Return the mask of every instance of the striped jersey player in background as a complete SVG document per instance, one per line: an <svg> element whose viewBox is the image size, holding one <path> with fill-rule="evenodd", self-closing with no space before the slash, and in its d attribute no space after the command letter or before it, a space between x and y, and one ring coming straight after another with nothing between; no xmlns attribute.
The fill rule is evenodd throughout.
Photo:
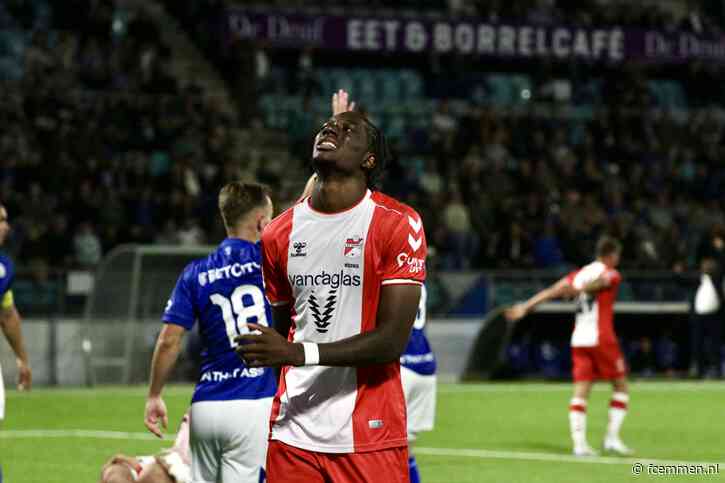
<svg viewBox="0 0 725 483"><path fill-rule="evenodd" d="M401 369L401 377L407 408L407 427L409 446L409 463L410 483L417 483L421 481L415 457L412 450L418 432L431 431L434 426L436 399L436 359L425 333L425 329L427 318L426 304L427 300L426 286L422 286L419 307L409 341L403 354L400 359Z"/></svg>
<svg viewBox="0 0 725 483"><path fill-rule="evenodd" d="M221 189L219 196L219 207L228 236L211 255L189 264L180 276L163 315L164 326L159 336L152 363L151 379L144 424L155 434L162 435L158 426L159 419L166 425L166 408L160 393L180 351L183 335L198 321L204 349L200 377L194 393L190 412L191 428L192 475L194 483L258 483L263 476L272 397L276 390L276 377L272 369L246 366L236 353L236 337L249 332L247 324L252 322L267 328L271 318L270 308L264 294L259 238L271 219L273 208L269 194L263 186L251 183L232 182Z"/></svg>
<svg viewBox="0 0 725 483"><path fill-rule="evenodd" d="M314 140L313 165L318 178L310 195L275 219L263 233L262 246L266 291L273 308L276 327L289 341L275 331L255 325L263 334L241 336L239 351L252 367L282 366L279 388L273 405L267 465L268 482L342 483L353 482L403 483L409 481L405 402L400 377L399 359L407 343L416 314L425 273L426 244L421 219L413 209L373 189L388 155L381 132L358 112L342 112L325 123Z"/></svg>
<svg viewBox="0 0 725 483"><path fill-rule="evenodd" d="M596 250L597 260L581 269L573 272L553 285L541 291L525 302L518 304L505 312L508 320L519 320L541 303L560 297L576 297L577 309L575 327L571 338L574 390L574 394L569 407L570 427L574 454L578 456L590 456L598 454L588 443L586 435L586 412L587 402L594 380L606 380L611 382L613 390L609 411L609 421L603 446L604 450L624 455L633 453L620 439L620 429L627 412L629 400L625 363L614 329L613 320L614 306L621 277L616 268L620 260L621 244L613 238L603 237L597 244Z"/></svg>

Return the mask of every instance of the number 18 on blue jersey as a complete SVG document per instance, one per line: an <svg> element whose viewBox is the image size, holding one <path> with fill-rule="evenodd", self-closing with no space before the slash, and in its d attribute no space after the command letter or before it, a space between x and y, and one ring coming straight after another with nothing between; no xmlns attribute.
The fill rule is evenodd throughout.
<svg viewBox="0 0 725 483"><path fill-rule="evenodd" d="M260 245L243 240L228 238L221 243L217 249L206 258L193 261L186 267L177 282L163 315L164 322L179 325L190 331L197 321L203 345L201 373L191 402L265 398L273 396L276 390L276 377L271 368L248 368L236 353L234 338L249 332L247 323L270 325L271 311L265 296L261 270Z"/></svg>

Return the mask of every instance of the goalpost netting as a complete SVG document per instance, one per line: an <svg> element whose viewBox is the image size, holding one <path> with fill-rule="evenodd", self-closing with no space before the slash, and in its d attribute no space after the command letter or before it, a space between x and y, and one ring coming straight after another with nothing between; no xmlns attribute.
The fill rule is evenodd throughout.
<svg viewBox="0 0 725 483"><path fill-rule="evenodd" d="M175 284L184 267L192 260L208 255L215 248L210 246L123 245L113 250L104 258L96 271L93 288L85 305L83 345L86 362L86 384L126 384L147 382L150 364L157 334L161 328L161 316Z"/></svg>

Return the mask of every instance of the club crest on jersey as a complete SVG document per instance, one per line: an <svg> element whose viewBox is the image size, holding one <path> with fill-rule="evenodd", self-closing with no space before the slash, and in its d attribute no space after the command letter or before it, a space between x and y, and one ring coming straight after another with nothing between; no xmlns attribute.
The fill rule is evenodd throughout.
<svg viewBox="0 0 725 483"><path fill-rule="evenodd" d="M347 238L344 250L344 256L350 258L358 258L362 253L363 241L362 237L357 236L348 238Z"/></svg>
<svg viewBox="0 0 725 483"><path fill-rule="evenodd" d="M292 243L292 249L290 255L292 257L305 257L307 254L307 242L301 241L296 241Z"/></svg>

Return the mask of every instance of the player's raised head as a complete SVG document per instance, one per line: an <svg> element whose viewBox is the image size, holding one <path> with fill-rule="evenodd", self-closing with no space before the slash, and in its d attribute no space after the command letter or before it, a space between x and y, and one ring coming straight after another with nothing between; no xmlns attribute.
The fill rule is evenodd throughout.
<svg viewBox="0 0 725 483"><path fill-rule="evenodd" d="M622 249L621 244L617 239L609 236L605 236L600 238L596 246L596 254L597 258L609 267L616 267L619 263Z"/></svg>
<svg viewBox="0 0 725 483"><path fill-rule="evenodd" d="M10 227L8 219L8 214L6 209L4 205L0 204L0 245L4 244L5 241L10 231Z"/></svg>
<svg viewBox="0 0 725 483"><path fill-rule="evenodd" d="M359 176L364 178L368 187L375 187L384 169L389 156L389 152L385 138L381 131L364 115L355 111L347 111L332 117L323 125L315 138L313 149L313 166L318 175L323 179L330 175Z"/></svg>
<svg viewBox="0 0 725 483"><path fill-rule="evenodd" d="M218 198L218 206L228 235L256 241L265 227L271 220L273 213L273 206L268 188L262 184L236 181L227 184L220 191Z"/></svg>

